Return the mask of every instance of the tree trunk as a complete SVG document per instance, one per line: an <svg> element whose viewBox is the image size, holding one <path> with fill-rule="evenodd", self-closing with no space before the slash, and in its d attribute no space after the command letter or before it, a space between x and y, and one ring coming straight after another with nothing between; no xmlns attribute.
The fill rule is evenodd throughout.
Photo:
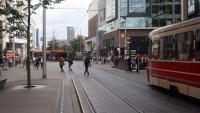
<svg viewBox="0 0 200 113"><path fill-rule="evenodd" d="M28 0L28 20L27 35L27 62L26 60L27 64L26 62L27 66L26 68L27 70L27 87L30 88L31 88L31 79L30 64L30 25L31 11L30 13L31 0Z"/></svg>

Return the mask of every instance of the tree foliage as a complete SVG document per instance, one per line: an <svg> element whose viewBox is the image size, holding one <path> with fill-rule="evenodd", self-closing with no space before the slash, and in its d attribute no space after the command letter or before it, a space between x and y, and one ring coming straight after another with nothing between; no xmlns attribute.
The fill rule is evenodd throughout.
<svg viewBox="0 0 200 113"><path fill-rule="evenodd" d="M30 88L31 88L31 80L30 61L30 32L31 22L30 22L32 13L33 14L35 14L36 9L37 9L41 6L45 7L52 4L59 3L65 0L39 0L37 4L31 4L31 0L20 0L23 2L19 2L15 0L1 0L0 7L0 16L4 15L5 17L5 19L3 23L5 23L5 28L0 31L0 32L4 31L5 33L9 34L9 38L13 39L11 38L18 36L19 36L23 38L27 38L27 56L26 60L27 72L27 87Z"/></svg>
<svg viewBox="0 0 200 113"><path fill-rule="evenodd" d="M3 22L5 25L3 29L1 29L1 33L3 31L7 34L9 34L9 38L17 37L20 38L31 38L27 36L28 29L27 28L31 26L31 25L32 24L28 25L28 16L33 16L31 15L36 14L36 10L40 7L42 6L46 7L49 5L60 3L61 1L65 1L63 0L38 0L38 3L34 4L30 4L28 2L28 1L32 1L30 0L22 0L23 2L17 2L14 0L4 0L0 2L0 15L4 15L5 17L4 21ZM28 13L28 9L30 8L30 14ZM28 3L30 5L30 7L28 7ZM27 1L27 2L26 4L25 1Z"/></svg>
<svg viewBox="0 0 200 113"><path fill-rule="evenodd" d="M84 41L84 37L80 35L78 36L76 36L78 37L70 42L71 48L74 50L72 51L78 52L82 52L83 47L84 47L83 43Z"/></svg>
<svg viewBox="0 0 200 113"><path fill-rule="evenodd" d="M62 45L59 45L59 43L60 41L56 39L52 40L50 40L47 44L47 50L59 50L70 51L70 46L66 44Z"/></svg>

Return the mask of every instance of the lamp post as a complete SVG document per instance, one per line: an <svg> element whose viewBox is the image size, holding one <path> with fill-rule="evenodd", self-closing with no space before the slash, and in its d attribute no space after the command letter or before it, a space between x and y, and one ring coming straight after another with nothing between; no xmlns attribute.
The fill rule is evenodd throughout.
<svg viewBox="0 0 200 113"><path fill-rule="evenodd" d="M126 40L127 36L127 30L126 26L127 28L126 23L126 17L121 17L125 20L124 25L125 23L124 28L124 33L125 31L124 36L125 41L124 44L124 49L125 47L124 51L125 55L124 56L125 60L127 57L127 38Z"/></svg>
<svg viewBox="0 0 200 113"><path fill-rule="evenodd" d="M47 77L46 74L46 70L47 72L46 67L46 9L43 3L43 71L42 78L46 78Z"/></svg>

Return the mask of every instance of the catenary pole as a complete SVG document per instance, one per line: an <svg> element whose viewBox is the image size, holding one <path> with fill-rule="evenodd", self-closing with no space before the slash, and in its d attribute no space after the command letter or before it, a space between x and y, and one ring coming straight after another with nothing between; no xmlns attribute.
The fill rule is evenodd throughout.
<svg viewBox="0 0 200 113"><path fill-rule="evenodd" d="M46 74L46 8L44 4L43 5L43 69L42 78L46 78L47 77Z"/></svg>

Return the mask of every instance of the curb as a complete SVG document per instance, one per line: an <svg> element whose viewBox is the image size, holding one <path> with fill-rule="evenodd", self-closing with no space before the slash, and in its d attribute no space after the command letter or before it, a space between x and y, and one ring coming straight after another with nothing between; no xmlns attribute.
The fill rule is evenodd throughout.
<svg viewBox="0 0 200 113"><path fill-rule="evenodd" d="M74 84L75 89L78 99L78 100L81 110L82 113L96 113L93 106L92 105L84 90L79 82L75 80L72 80L73 86Z"/></svg>

